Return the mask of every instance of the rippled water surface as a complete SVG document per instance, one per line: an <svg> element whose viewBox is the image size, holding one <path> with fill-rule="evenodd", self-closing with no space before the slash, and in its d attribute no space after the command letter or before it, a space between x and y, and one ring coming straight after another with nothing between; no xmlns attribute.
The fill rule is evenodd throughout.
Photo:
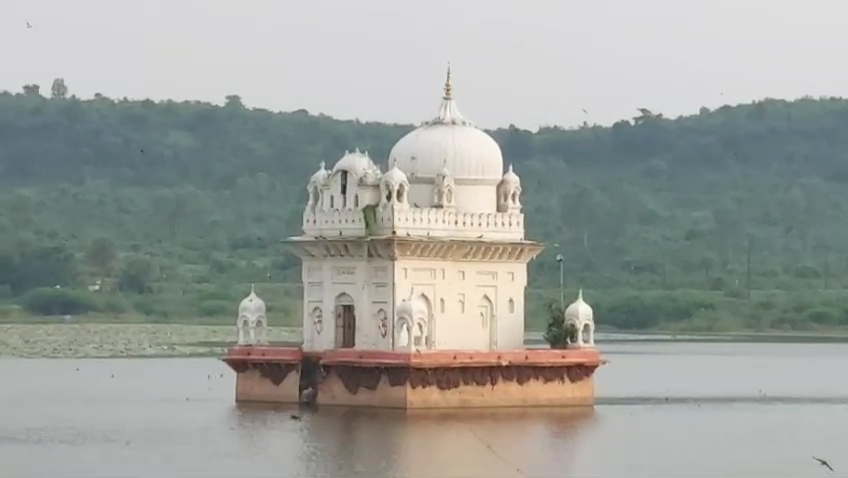
<svg viewBox="0 0 848 478"><path fill-rule="evenodd" d="M609 343L601 346L610 363L597 373L598 403L594 410L524 410L403 413L322 408L313 412L290 408L238 407L233 404L234 373L214 359L2 359L0 368L0 477L163 477L186 476L221 477L517 477L526 476L549 477L804 477L830 474L810 459L813 454L829 459L839 476L848 473L848 344ZM293 411L302 414L302 421L289 419Z"/></svg>

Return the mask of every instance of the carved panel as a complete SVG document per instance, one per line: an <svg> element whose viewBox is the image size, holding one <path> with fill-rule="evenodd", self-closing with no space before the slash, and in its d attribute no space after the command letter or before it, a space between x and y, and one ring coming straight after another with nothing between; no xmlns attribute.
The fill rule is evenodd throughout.
<svg viewBox="0 0 848 478"><path fill-rule="evenodd" d="M319 282L313 282L308 284L307 285L307 295L306 293L307 300L314 300L318 301L322 300L323 296L323 283Z"/></svg>
<svg viewBox="0 0 848 478"><path fill-rule="evenodd" d="M384 300L382 301L388 300L390 295L389 288L388 284L373 284L373 296L374 300Z"/></svg>
<svg viewBox="0 0 848 478"><path fill-rule="evenodd" d="M477 280L481 282L493 282L497 281L497 271L477 271Z"/></svg>
<svg viewBox="0 0 848 478"><path fill-rule="evenodd" d="M320 303L310 304L310 317L316 334L320 335L323 330L323 312L320 306Z"/></svg>
<svg viewBox="0 0 848 478"><path fill-rule="evenodd" d="M333 282L342 283L351 283L356 281L356 267L334 267L332 270L332 278Z"/></svg>
<svg viewBox="0 0 848 478"><path fill-rule="evenodd" d="M418 282L430 282L436 280L436 268L414 268L412 272L413 272L413 281Z"/></svg>
<svg viewBox="0 0 848 478"><path fill-rule="evenodd" d="M306 276L307 280L320 280L322 275L322 266L307 266Z"/></svg>
<svg viewBox="0 0 848 478"><path fill-rule="evenodd" d="M372 273L371 278L376 281L383 281L387 280L388 274L388 267L384 266L377 266L372 269Z"/></svg>
<svg viewBox="0 0 848 478"><path fill-rule="evenodd" d="M513 272L507 272L507 280L510 282L514 282L515 280L515 273Z"/></svg>
<svg viewBox="0 0 848 478"><path fill-rule="evenodd" d="M377 311L376 315L378 330L382 338L386 338L388 331L389 326L388 319L388 314L384 309L381 308Z"/></svg>
<svg viewBox="0 0 848 478"><path fill-rule="evenodd" d="M464 281L466 276L465 271L458 271L458 279Z"/></svg>

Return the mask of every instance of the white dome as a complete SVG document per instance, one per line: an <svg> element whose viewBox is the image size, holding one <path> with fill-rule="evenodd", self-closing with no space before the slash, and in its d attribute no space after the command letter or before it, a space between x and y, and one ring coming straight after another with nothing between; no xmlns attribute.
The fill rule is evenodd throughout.
<svg viewBox="0 0 848 478"><path fill-rule="evenodd" d="M419 295L418 297L404 299L397 305L396 312L396 317L401 317L409 319L417 319L421 317L426 317L427 313L427 306Z"/></svg>
<svg viewBox="0 0 848 478"><path fill-rule="evenodd" d="M353 152L346 152L344 156L335 164L332 170L332 174L338 171L344 170L360 178L365 177L367 173L376 171L379 172L379 168L377 167L366 153L361 153L358 149Z"/></svg>
<svg viewBox="0 0 848 478"><path fill-rule="evenodd" d="M567 307L565 313L565 319L575 319L579 321L587 320L592 322L593 318L593 309L583 300L582 288L578 294L578 299Z"/></svg>
<svg viewBox="0 0 848 478"><path fill-rule="evenodd" d="M319 163L319 169L312 175L308 183L310 187L313 185L319 185L324 183L328 177L329 173L326 169L324 160Z"/></svg>
<svg viewBox="0 0 848 478"><path fill-rule="evenodd" d="M507 172L503 176L503 182L507 184L516 186L520 186L520 179L518 175L514 172L512 164L510 164Z"/></svg>
<svg viewBox="0 0 848 478"><path fill-rule="evenodd" d="M252 284L250 293L246 298L242 300L239 306L239 317L245 316L255 318L265 316L266 312L266 304L255 293L254 287Z"/></svg>
<svg viewBox="0 0 848 478"><path fill-rule="evenodd" d="M500 181L503 173L503 159L501 149L492 137L461 116L452 97L452 88L449 69L445 90L438 117L422 125L401 138L390 151L389 162L394 163L411 178L434 178L444 169L449 170L455 179L479 179Z"/></svg>
<svg viewBox="0 0 848 478"><path fill-rule="evenodd" d="M386 173L382 175L381 182L384 183L388 183L394 185L399 185L403 183L408 183L407 176L395 165Z"/></svg>

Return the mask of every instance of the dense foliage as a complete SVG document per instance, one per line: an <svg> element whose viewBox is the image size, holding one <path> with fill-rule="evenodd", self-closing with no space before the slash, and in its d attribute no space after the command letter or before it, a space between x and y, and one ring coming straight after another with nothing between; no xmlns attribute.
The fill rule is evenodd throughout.
<svg viewBox="0 0 848 478"><path fill-rule="evenodd" d="M522 179L529 236L548 243L548 250L531 265L528 301L537 326L545 328L547 299L558 297L557 252L563 253L567 288L586 287L600 323L629 328L647 328L676 323L705 329L834 326L848 324L842 293L848 283L848 101L836 99L768 100L671 120L647 112L609 127L585 126L574 130L543 128L534 133L511 126L491 132ZM299 233L306 180L322 159L331 164L347 150L358 147L384 159L394 142L413 126L337 120L303 111L280 113L245 108L235 95L221 107L209 104L73 98L62 81L46 99L33 84L20 94L0 93L0 298L38 313L77 313L84 308L108 314L134 312L161 319L228 317L251 281L276 309L274 321L297 320L299 263L279 245L279 240ZM71 295L45 299L56 285L96 297L90 301ZM96 280L103 280L100 291L89 292Z"/></svg>

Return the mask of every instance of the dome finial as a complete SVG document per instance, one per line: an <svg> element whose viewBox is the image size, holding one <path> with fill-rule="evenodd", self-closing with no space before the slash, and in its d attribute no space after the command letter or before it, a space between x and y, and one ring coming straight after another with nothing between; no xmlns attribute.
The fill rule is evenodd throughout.
<svg viewBox="0 0 848 478"><path fill-rule="evenodd" d="M447 101L452 100L452 86L451 71L450 62L448 62L446 77L444 88L444 94L443 99Z"/></svg>
<svg viewBox="0 0 848 478"><path fill-rule="evenodd" d="M583 301L583 295L582 288L580 288L578 294L578 299L579 301Z"/></svg>
<svg viewBox="0 0 848 478"><path fill-rule="evenodd" d="M256 295L255 294L255 284L252 283L251 285L250 294Z"/></svg>

